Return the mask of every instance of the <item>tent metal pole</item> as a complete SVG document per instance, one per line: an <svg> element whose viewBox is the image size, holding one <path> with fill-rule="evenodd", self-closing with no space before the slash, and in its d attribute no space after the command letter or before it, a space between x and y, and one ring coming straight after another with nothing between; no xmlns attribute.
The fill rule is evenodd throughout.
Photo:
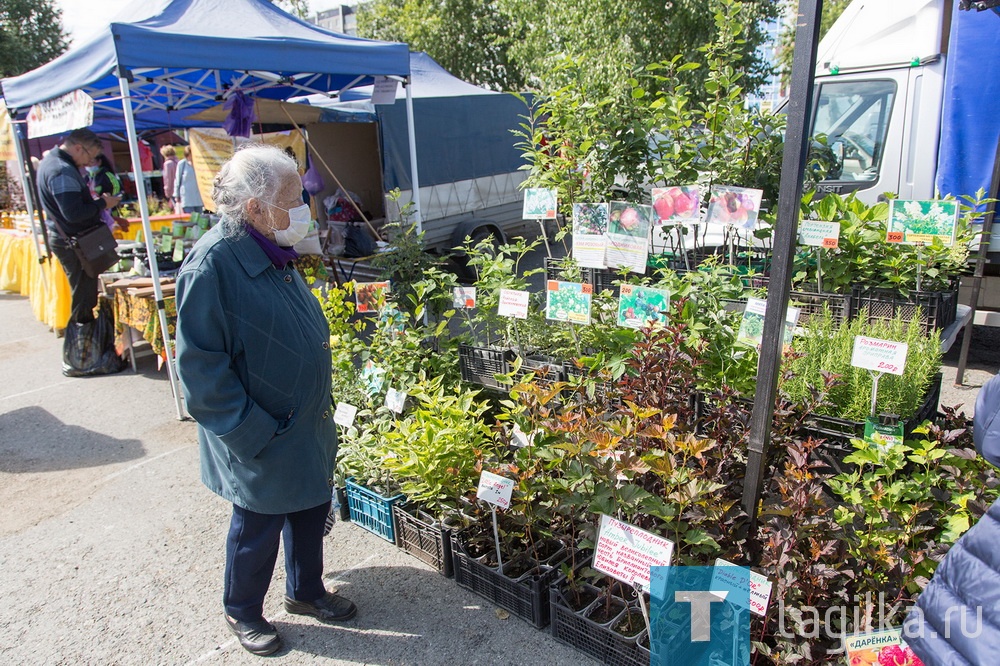
<svg viewBox="0 0 1000 666"><path fill-rule="evenodd" d="M789 101L786 110L788 120L783 153L772 254L772 263L762 341L760 349L756 391L750 420L746 475L744 480L743 507L750 517L750 533L755 535L758 518L759 503L764 485L783 346L786 311L790 295L790 285L803 187L803 176L809 144L808 127L813 98L813 77L816 65L819 24L824 0L800 0L798 7Z"/></svg>
<svg viewBox="0 0 1000 666"><path fill-rule="evenodd" d="M129 84L127 78L119 76L119 83L122 96L122 103L128 136L128 140L139 207L143 228L148 263L153 283L155 299L161 329L169 381L175 401L178 420L184 420L185 416L181 400L180 389L175 372L170 334L168 329L163 295L160 283L155 248L153 244L146 191L142 171Z"/></svg>
<svg viewBox="0 0 1000 666"><path fill-rule="evenodd" d="M18 171L25 197L25 202L28 209L29 217L37 260L40 265L51 256L48 247L43 255L39 239L43 229L36 228L36 218L41 223L42 217L38 212L40 208L40 202L36 202L34 189L28 176L28 168L26 163L27 155L25 154L21 127L12 122L11 127L14 133L14 144L17 157ZM44 289L47 293L49 286L46 271L40 269Z"/></svg>
<svg viewBox="0 0 1000 666"><path fill-rule="evenodd" d="M412 198L414 205L414 219L417 232L422 232L422 222L420 200L420 190L418 173L414 117L413 111L412 90L413 81L410 75L404 85L406 96L406 108L410 158Z"/></svg>

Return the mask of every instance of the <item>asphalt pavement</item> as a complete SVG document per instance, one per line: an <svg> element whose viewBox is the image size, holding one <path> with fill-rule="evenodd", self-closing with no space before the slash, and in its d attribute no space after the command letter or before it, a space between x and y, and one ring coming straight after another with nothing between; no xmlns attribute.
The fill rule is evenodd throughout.
<svg viewBox="0 0 1000 666"><path fill-rule="evenodd" d="M329 626L283 612L282 554L265 605L265 614L281 631L286 646L270 658L254 657L243 650L224 626L221 604L224 544L231 506L200 485L194 422L178 420L166 373L149 357L139 360L139 372L72 380L61 375L61 340L33 317L27 298L0 293L0 600L0 664L144 665L155 664L250 664L272 659L289 664L465 665L586 664L593 662L521 620L505 614L386 541L354 525L338 523L325 543L327 585L358 603L359 617L345 624Z"/></svg>

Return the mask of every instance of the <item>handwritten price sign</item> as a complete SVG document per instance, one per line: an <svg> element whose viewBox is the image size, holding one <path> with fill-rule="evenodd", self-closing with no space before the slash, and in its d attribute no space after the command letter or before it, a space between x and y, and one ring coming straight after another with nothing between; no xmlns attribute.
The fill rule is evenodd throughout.
<svg viewBox="0 0 1000 666"><path fill-rule="evenodd" d="M900 231L889 231L886 238L887 243L903 243L904 237L904 232Z"/></svg>
<svg viewBox="0 0 1000 666"><path fill-rule="evenodd" d="M798 233L799 237L799 244L803 245L828 248L837 248L839 244L840 226L839 222L830 222L811 220L803 220L800 224Z"/></svg>
<svg viewBox="0 0 1000 666"><path fill-rule="evenodd" d="M481 499L501 509L507 509L510 505L510 501L515 481L483 470L480 480L477 492L477 498Z"/></svg>
<svg viewBox="0 0 1000 666"><path fill-rule="evenodd" d="M505 289L501 289L499 298L498 311L498 315L520 319L527 319L530 293L526 291Z"/></svg>
<svg viewBox="0 0 1000 666"><path fill-rule="evenodd" d="M903 375L908 348L908 344L856 335L852 358L852 366L874 371L899 375Z"/></svg>
<svg viewBox="0 0 1000 666"><path fill-rule="evenodd" d="M765 576L736 565L728 561L718 558L715 563L712 580L711 589L717 589L739 591L749 589L749 604L748 609L753 613L760 616L765 616L772 588L772 584ZM731 599L738 599L741 595L733 595Z"/></svg>
<svg viewBox="0 0 1000 666"><path fill-rule="evenodd" d="M651 567L669 565L674 547L674 542L618 520L606 515L602 515L597 545L594 557L593 568L630 585L639 583L646 589L650 588Z"/></svg>

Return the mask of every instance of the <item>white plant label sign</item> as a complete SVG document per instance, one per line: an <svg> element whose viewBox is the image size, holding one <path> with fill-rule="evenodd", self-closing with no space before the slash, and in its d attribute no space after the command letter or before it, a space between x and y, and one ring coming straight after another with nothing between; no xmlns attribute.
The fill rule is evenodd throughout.
<svg viewBox="0 0 1000 666"><path fill-rule="evenodd" d="M639 584L648 591L650 584L651 567L669 565L675 545L674 542L618 520L610 516L602 514L598 539L594 557L593 568L617 579L629 585Z"/></svg>
<svg viewBox="0 0 1000 666"><path fill-rule="evenodd" d="M711 589L729 589L735 591L745 591L749 586L749 610L753 613L760 616L765 616L772 589L772 583L765 576L749 570L749 578L746 574L746 569L718 557L715 563L711 585ZM735 595L728 598L732 600L739 599L742 595Z"/></svg>
<svg viewBox="0 0 1000 666"><path fill-rule="evenodd" d="M501 509L509 509L512 492L515 485L515 481L492 473L487 471L482 471L477 493L477 498L481 499Z"/></svg>
<svg viewBox="0 0 1000 666"><path fill-rule="evenodd" d="M334 422L338 425L347 428L352 426L358 410L358 407L345 402L340 402L337 405L334 415Z"/></svg>
<svg viewBox="0 0 1000 666"><path fill-rule="evenodd" d="M812 220L802 220L799 226L799 237L798 241L800 245L819 247L831 249L839 247L840 225L838 222L828 222Z"/></svg>
<svg viewBox="0 0 1000 666"><path fill-rule="evenodd" d="M877 372L888 373L896 375L902 375L904 371L908 347L906 343L884 340L862 336L856 336L851 362L852 366Z"/></svg>
<svg viewBox="0 0 1000 666"><path fill-rule="evenodd" d="M476 307L476 287L453 287L453 307L457 309L472 309Z"/></svg>
<svg viewBox="0 0 1000 666"><path fill-rule="evenodd" d="M499 298L498 311L498 315L522 319L527 319L528 313L528 306L530 295L528 291L501 289Z"/></svg>
<svg viewBox="0 0 1000 666"><path fill-rule="evenodd" d="M385 398L385 406L392 411L398 414L403 411L407 394L405 391L399 391L389 386Z"/></svg>
<svg viewBox="0 0 1000 666"><path fill-rule="evenodd" d="M372 96L371 100L374 105L390 105L395 103L397 95L397 80L387 76L378 75L374 77L374 83Z"/></svg>

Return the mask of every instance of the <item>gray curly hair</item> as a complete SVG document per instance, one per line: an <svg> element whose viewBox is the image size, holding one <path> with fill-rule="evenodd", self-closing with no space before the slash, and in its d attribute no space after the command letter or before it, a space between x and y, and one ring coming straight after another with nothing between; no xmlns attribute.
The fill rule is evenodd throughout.
<svg viewBox="0 0 1000 666"><path fill-rule="evenodd" d="M285 152L276 147L258 143L252 143L242 146L221 168L213 183L212 199L222 219L223 231L226 236L235 237L245 232L245 223L249 221L246 212L247 202L253 198L269 202L273 201L288 177L298 178L297 164Z"/></svg>

